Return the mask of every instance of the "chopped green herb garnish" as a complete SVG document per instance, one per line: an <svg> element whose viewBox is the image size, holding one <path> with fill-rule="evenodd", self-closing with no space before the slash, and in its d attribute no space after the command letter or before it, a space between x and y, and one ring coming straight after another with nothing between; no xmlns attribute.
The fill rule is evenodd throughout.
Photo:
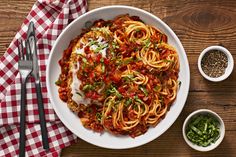
<svg viewBox="0 0 236 157"><path fill-rule="evenodd" d="M97 47L94 51L96 53L97 53L102 50L101 47Z"/></svg>
<svg viewBox="0 0 236 157"><path fill-rule="evenodd" d="M90 84L88 84L84 86L82 90L84 91L93 90L94 90L95 87Z"/></svg>
<svg viewBox="0 0 236 157"><path fill-rule="evenodd" d="M115 64L117 65L121 65L122 63L122 59L118 58L115 60Z"/></svg>
<svg viewBox="0 0 236 157"><path fill-rule="evenodd" d="M98 41L93 40L89 42L89 46L90 46L94 45L98 43Z"/></svg>
<svg viewBox="0 0 236 157"><path fill-rule="evenodd" d="M90 113L94 112L93 111L93 109L89 107L88 109L87 107L87 112Z"/></svg>
<svg viewBox="0 0 236 157"><path fill-rule="evenodd" d="M138 110L138 108L137 104L134 104L133 106L134 110Z"/></svg>
<svg viewBox="0 0 236 157"><path fill-rule="evenodd" d="M104 49L108 47L108 44L101 44L103 45L98 45L98 47L93 51L96 53L97 53Z"/></svg>
<svg viewBox="0 0 236 157"><path fill-rule="evenodd" d="M140 49L138 47L133 47L135 48L132 50L137 51Z"/></svg>
<svg viewBox="0 0 236 157"><path fill-rule="evenodd" d="M144 103L140 98L139 100L138 96L135 96L135 98L134 98L136 102L138 102L142 104Z"/></svg>
<svg viewBox="0 0 236 157"><path fill-rule="evenodd" d="M180 81L178 81L179 88L180 87L181 87L182 82Z"/></svg>
<svg viewBox="0 0 236 157"><path fill-rule="evenodd" d="M55 84L59 86L61 84L61 80L58 79L55 83Z"/></svg>
<svg viewBox="0 0 236 157"><path fill-rule="evenodd" d="M142 86L139 86L140 90L146 95L144 96L148 96L148 92L146 88Z"/></svg>
<svg viewBox="0 0 236 157"><path fill-rule="evenodd" d="M100 45L101 49L107 48L108 46L108 44L102 44L104 45Z"/></svg>
<svg viewBox="0 0 236 157"><path fill-rule="evenodd" d="M84 63L88 63L87 59L86 58L82 58L82 60Z"/></svg>
<svg viewBox="0 0 236 157"><path fill-rule="evenodd" d="M101 69L103 74L105 71L105 66L106 65L102 64L102 68Z"/></svg>
<svg viewBox="0 0 236 157"><path fill-rule="evenodd" d="M127 107L132 103L132 99L128 98L130 99L126 100L125 105Z"/></svg>
<svg viewBox="0 0 236 157"><path fill-rule="evenodd" d="M219 137L220 135L219 122L215 119L214 119L208 114L206 115L200 115L196 117L193 118L187 126L186 131L186 135L189 140L195 144L201 146L205 147L210 145L210 144L215 142Z"/></svg>
<svg viewBox="0 0 236 157"><path fill-rule="evenodd" d="M156 92L159 91L161 87L157 85L154 87L154 91Z"/></svg>
<svg viewBox="0 0 236 157"><path fill-rule="evenodd" d="M79 95L82 97L82 94L78 92L75 93Z"/></svg>
<svg viewBox="0 0 236 157"><path fill-rule="evenodd" d="M148 40L144 41L144 44L146 48L150 46L151 43L149 38Z"/></svg>
<svg viewBox="0 0 236 157"><path fill-rule="evenodd" d="M116 95L119 99L123 97L119 92L117 93L116 94Z"/></svg>
<svg viewBox="0 0 236 157"><path fill-rule="evenodd" d="M100 86L104 84L104 82L100 81L98 81L93 84L96 86Z"/></svg>
<svg viewBox="0 0 236 157"><path fill-rule="evenodd" d="M119 92L115 87L111 85L111 88L106 91L106 92L107 95L111 94L115 94L119 99L123 97L123 95L119 93Z"/></svg>
<svg viewBox="0 0 236 157"><path fill-rule="evenodd" d="M128 75L127 75L124 77L123 77L125 81L125 82L129 82L133 81L134 77L134 75L130 74Z"/></svg>
<svg viewBox="0 0 236 157"><path fill-rule="evenodd" d="M128 64L133 61L133 58L127 58L129 59L125 59L123 62L124 65Z"/></svg>
<svg viewBox="0 0 236 157"><path fill-rule="evenodd" d="M112 56L112 59L116 59L114 58L115 56L115 52L111 50L110 52Z"/></svg>
<svg viewBox="0 0 236 157"><path fill-rule="evenodd" d="M133 79L134 77L134 75L133 74L129 74L125 76L129 78L129 79Z"/></svg>
<svg viewBox="0 0 236 157"><path fill-rule="evenodd" d="M115 42L113 40L112 45L113 50L114 49L118 49L119 47L119 45Z"/></svg>
<svg viewBox="0 0 236 157"><path fill-rule="evenodd" d="M100 122L101 122L102 116L103 115L99 112L97 112L96 115L97 120Z"/></svg>
<svg viewBox="0 0 236 157"><path fill-rule="evenodd" d="M159 43L161 44L163 41L163 34L161 34L160 41Z"/></svg>
<svg viewBox="0 0 236 157"><path fill-rule="evenodd" d="M106 36L110 34L111 33L108 27L92 27L94 28L90 28L92 29L90 30L99 31L106 35Z"/></svg>
<svg viewBox="0 0 236 157"><path fill-rule="evenodd" d="M86 77L88 77L88 74L85 72L82 74Z"/></svg>
<svg viewBox="0 0 236 157"><path fill-rule="evenodd" d="M84 70L86 66L86 64L82 64L82 70Z"/></svg>
<svg viewBox="0 0 236 157"><path fill-rule="evenodd" d="M82 58L84 58L86 57L82 54L76 54L78 55Z"/></svg>

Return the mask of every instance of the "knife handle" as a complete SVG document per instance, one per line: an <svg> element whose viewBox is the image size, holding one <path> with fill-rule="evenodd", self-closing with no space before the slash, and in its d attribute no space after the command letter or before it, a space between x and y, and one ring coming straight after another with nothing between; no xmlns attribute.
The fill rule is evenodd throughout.
<svg viewBox="0 0 236 157"><path fill-rule="evenodd" d="M40 122L41 132L42 136L43 148L48 151L49 149L48 135L47 132L46 123L44 109L43 99L41 90L41 86L40 81L36 81L35 83L37 96L38 105L39 115Z"/></svg>

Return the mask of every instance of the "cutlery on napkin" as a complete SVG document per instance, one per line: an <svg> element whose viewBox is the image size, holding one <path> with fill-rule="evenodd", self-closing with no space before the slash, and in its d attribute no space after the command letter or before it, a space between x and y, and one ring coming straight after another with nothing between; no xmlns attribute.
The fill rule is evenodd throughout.
<svg viewBox="0 0 236 157"><path fill-rule="evenodd" d="M73 20L87 11L87 0L56 0L52 1L44 0L37 0L32 9L27 16L18 32L0 61L0 156L12 157L13 156L18 156L19 152L20 110L20 76L18 72L17 63L18 62L17 39L26 40L28 27L31 20L35 26L35 33L37 40L38 51L39 74L41 82L41 88L44 105L45 117L50 151L46 152L43 147L41 135L41 129L40 124L36 90L35 89L35 81L31 78L28 80L26 88L27 95L26 118L26 128L25 132L26 136L25 151L26 156L34 157L35 156L59 156L61 149L72 144L72 143L76 142L77 137L70 132L62 123L55 113L50 103L47 95L46 82L46 67L48 54L49 54L54 42L64 28Z"/></svg>
<svg viewBox="0 0 236 157"><path fill-rule="evenodd" d="M39 71L37 53L37 47L35 34L35 30L34 23L30 22L27 33L27 38L25 42L25 47L26 55L24 55L24 50L22 42L18 45L19 51L19 55L18 67L19 71L21 74L21 83L22 81L21 90L21 102L20 129L20 144L19 142L20 157L24 157L25 155L25 109L27 105L26 100L25 102L26 91L25 91L27 80L29 74L34 77L35 87L36 88L37 100L39 115L40 124L43 147L47 152L49 150L49 146L48 139L46 124L45 118L44 107L43 99L41 89L41 83L39 75ZM22 64L24 63L31 63L29 64ZM21 51L19 47L23 47L21 49ZM27 76L25 75L26 73L27 71Z"/></svg>
<svg viewBox="0 0 236 157"><path fill-rule="evenodd" d="M38 59L37 54L37 48L36 43L35 30L34 23L32 22L29 23L27 34L27 43L29 44L29 48L30 52L33 56L33 69L31 73L35 80L35 85L37 97L38 106L40 123L42 137L43 147L46 150L50 149L49 148L48 138L46 124L45 118L44 107L43 99L41 89L41 83L39 75Z"/></svg>

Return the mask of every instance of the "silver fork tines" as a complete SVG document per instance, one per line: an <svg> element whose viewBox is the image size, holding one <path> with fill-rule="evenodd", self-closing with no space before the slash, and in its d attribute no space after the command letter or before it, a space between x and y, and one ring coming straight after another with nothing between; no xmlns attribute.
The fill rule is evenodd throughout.
<svg viewBox="0 0 236 157"><path fill-rule="evenodd" d="M31 72L33 68L32 58L32 54L30 52L29 47L27 42L25 42L26 50L23 44L22 40L21 40L19 41L18 42L18 51L19 55L18 68L21 75L22 81L26 79L27 77ZM25 54L24 52L25 50Z"/></svg>
<svg viewBox="0 0 236 157"><path fill-rule="evenodd" d="M20 150L19 155L20 157L24 157L25 155L25 117L26 99L26 85L27 79L33 68L32 55L30 51L28 42L26 40L25 44L25 48L21 39L20 41L18 41L18 53L19 58L18 65L18 69L21 76L21 102L20 107L21 105L20 116L20 133L19 150Z"/></svg>

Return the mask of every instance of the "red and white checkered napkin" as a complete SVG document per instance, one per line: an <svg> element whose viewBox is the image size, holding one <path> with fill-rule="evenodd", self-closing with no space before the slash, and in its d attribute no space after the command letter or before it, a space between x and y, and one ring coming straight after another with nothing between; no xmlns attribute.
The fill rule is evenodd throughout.
<svg viewBox="0 0 236 157"><path fill-rule="evenodd" d="M39 0L33 5L32 9L24 21L21 28L10 45L0 62L0 156L10 157L15 156L19 153L20 107L20 76L18 72L18 61L17 39L25 40L28 26L30 21L34 22L36 30L36 36L38 40L38 55L42 85L43 98L46 117L49 140L50 152L45 152L42 145L40 128L38 112L36 92L33 78L29 78L27 85L27 92L26 133L26 156L59 156L61 149L75 142L76 138L62 123L55 114L47 96L46 81L46 69L47 59L54 42L63 29L73 20L87 11L87 4L86 0Z"/></svg>

